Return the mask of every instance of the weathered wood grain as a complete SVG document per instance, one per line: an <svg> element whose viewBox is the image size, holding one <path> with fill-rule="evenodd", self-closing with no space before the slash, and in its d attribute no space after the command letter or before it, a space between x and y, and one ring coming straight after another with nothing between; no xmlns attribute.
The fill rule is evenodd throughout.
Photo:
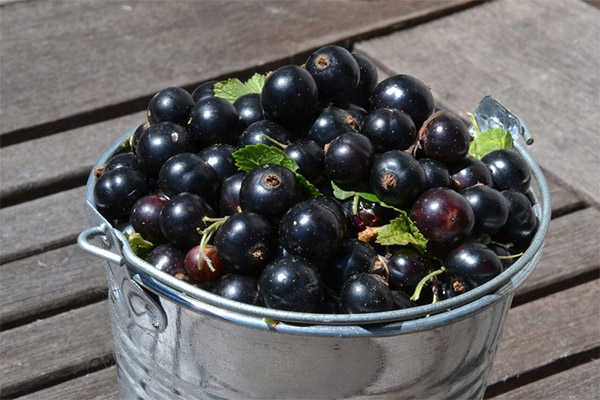
<svg viewBox="0 0 600 400"><path fill-rule="evenodd" d="M44 124L105 107L147 97L168 86L188 86L202 81L275 62L284 63L294 56L329 43L347 41L374 32L395 28L472 5L472 0L432 0L380 1L375 5L369 1L337 1L317 2L306 0L291 2L266 0L261 2L219 1L189 2L147 2L126 4L119 2L81 2L65 1L18 3L5 7L2 15L0 53L1 82L0 135L34 126L52 127ZM330 18L343 12L344 18Z"/></svg>
<svg viewBox="0 0 600 400"><path fill-rule="evenodd" d="M600 280L595 280L554 294L512 309L509 312L498 351L489 382L490 385L521 374L573 354L593 349L600 344L600 308L598 308L598 298L600 294Z"/></svg>
<svg viewBox="0 0 600 400"><path fill-rule="evenodd" d="M600 268L600 260L598 256L598 239L600 235L600 212L594 208L589 208L552 220L541 260L538 266L519 289L517 294L523 294L554 284L566 281L570 278Z"/></svg>
<svg viewBox="0 0 600 400"><path fill-rule="evenodd" d="M146 121L145 113L135 113L124 117L110 120L100 123L25 142L0 149L0 201L19 197L31 192L58 185L78 177L85 183L85 178L101 154L116 140L130 130L135 128L140 124Z"/></svg>
<svg viewBox="0 0 600 400"><path fill-rule="evenodd" d="M115 365L111 367L95 372L83 376L18 398L20 400L118 400L119 398L117 378Z"/></svg>
<svg viewBox="0 0 600 400"><path fill-rule="evenodd" d="M513 1L494 1L466 11L403 31L357 44L355 48L378 62L382 68L389 72L415 75L432 87L433 94L452 110L461 113L474 110L479 100L486 94L492 94L525 120L536 140L530 150L539 163L596 204L600 204L600 167L598 153L600 138L595 129L600 118L600 77L598 70L600 63L599 41L600 35L599 10L581 1Z"/></svg>
<svg viewBox="0 0 600 400"><path fill-rule="evenodd" d="M71 245L54 250L42 253L0 266L0 326L18 320L26 320L56 309L74 308L83 303L97 300L103 297L106 292L107 285L106 281L105 262L93 256L86 254L75 245Z"/></svg>
<svg viewBox="0 0 600 400"><path fill-rule="evenodd" d="M69 244L74 243L79 232L88 227L84 209L85 197L85 186L37 199L29 202L6 208L0 209L0 240L2 244L0 251L0 263L5 263L44 251L60 247Z"/></svg>
<svg viewBox="0 0 600 400"><path fill-rule="evenodd" d="M2 376L2 386L0 390L0 399L17 394L26 393L27 387L33 387L51 382L57 379L63 379L90 369L99 367L112 359L113 344L111 338L107 302L98 303L34 322L11 330L0 332L0 353L2 361L0 365L0 376Z"/></svg>
<svg viewBox="0 0 600 400"><path fill-rule="evenodd" d="M533 400L552 399L571 400L596 399L600 398L600 360L595 360L548 377L492 398L496 400L515 400L526 399Z"/></svg>

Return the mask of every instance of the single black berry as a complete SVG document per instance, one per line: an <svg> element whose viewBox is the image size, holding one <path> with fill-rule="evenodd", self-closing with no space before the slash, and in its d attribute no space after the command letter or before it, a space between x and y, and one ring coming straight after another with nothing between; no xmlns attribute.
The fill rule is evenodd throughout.
<svg viewBox="0 0 600 400"><path fill-rule="evenodd" d="M358 87L360 76L360 69L356 60L349 51L340 46L330 45L321 48L313 53L311 55L306 62L306 70L311 74L315 81L317 86L320 99L326 101L351 93Z"/></svg>
<svg viewBox="0 0 600 400"><path fill-rule="evenodd" d="M234 102L234 106L239 114L241 120L245 126L249 126L253 123L264 119L264 115L260 99L260 94L256 93L250 93L240 97Z"/></svg>
<svg viewBox="0 0 600 400"><path fill-rule="evenodd" d="M378 198L387 204L396 206L402 208L410 206L425 189L426 177L424 170L414 157L407 153L399 150L393 150L377 156L373 164L370 175L370 184Z"/></svg>
<svg viewBox="0 0 600 400"><path fill-rule="evenodd" d="M376 153L381 153L392 150L405 150L413 144L416 136L416 129L414 124L409 115L396 109L384 108L377 109L368 114L361 128L361 133L370 139Z"/></svg>
<svg viewBox="0 0 600 400"><path fill-rule="evenodd" d="M187 128L190 133L190 137L196 149L201 149L208 146L219 143L228 144L235 144L242 131L242 125L236 110L234 106L226 100L216 97L211 97L200 100L190 112Z"/></svg>
<svg viewBox="0 0 600 400"><path fill-rule="evenodd" d="M171 87L162 90L155 95L149 102L147 110L147 115L149 123L166 122L172 122L184 126L187 122L189 114L195 102L190 94L184 89L177 87Z"/></svg>
<svg viewBox="0 0 600 400"><path fill-rule="evenodd" d="M324 158L326 173L333 181L339 184L349 184L358 182L364 180L369 174L370 169L373 162L374 153L371 143L367 137L358 133L349 132L342 135L333 140L327 147Z"/></svg>

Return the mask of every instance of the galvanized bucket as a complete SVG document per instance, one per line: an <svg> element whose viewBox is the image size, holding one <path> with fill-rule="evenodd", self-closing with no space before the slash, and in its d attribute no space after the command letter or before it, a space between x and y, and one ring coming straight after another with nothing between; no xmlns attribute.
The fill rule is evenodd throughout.
<svg viewBox="0 0 600 400"><path fill-rule="evenodd" d="M540 220L539 228L529 248L517 262L493 280L463 295L431 305L374 314L330 315L279 311L235 302L187 284L156 269L134 255L121 231L111 227L95 208L93 190L96 179L91 173L87 185L86 203L89 222L93 226L80 234L78 244L83 250L108 261L109 301L121 397L127 399L373 399L482 398L514 293L539 262L550 219L550 201L548 188L540 169L520 142L515 141L515 147L529 164L534 177L532 197L537 203L534 208ZM103 165L119 148L131 131L104 153L97 165ZM522 135L529 141L529 135L524 125L520 124L516 136ZM506 121L507 116L518 122L519 118L509 113L499 120ZM101 247L90 241L97 236Z"/></svg>

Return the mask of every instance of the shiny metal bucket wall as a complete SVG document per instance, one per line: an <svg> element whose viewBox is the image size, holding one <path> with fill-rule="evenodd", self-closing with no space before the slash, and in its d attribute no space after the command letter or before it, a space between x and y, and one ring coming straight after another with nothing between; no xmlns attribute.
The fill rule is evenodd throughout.
<svg viewBox="0 0 600 400"><path fill-rule="evenodd" d="M81 233L78 242L82 249L108 261L109 303L121 394L123 399L293 399L366 398L371 399L482 398L514 293L539 262L550 220L550 201L548 188L541 171L522 144L516 142L515 146L529 164L534 176L532 197L537 203L534 208L540 220L539 229L529 248L513 266L491 281L465 294L436 304L376 314L330 315L300 313L271 310L230 301L184 283L152 267L133 255L122 232L111 227L95 208L93 197L94 175L89 177L86 196L88 218L92 227ZM121 147L118 141L103 155L97 165L102 165ZM280 321L275 325L267 323L266 319ZM96 237L102 248L91 242Z"/></svg>

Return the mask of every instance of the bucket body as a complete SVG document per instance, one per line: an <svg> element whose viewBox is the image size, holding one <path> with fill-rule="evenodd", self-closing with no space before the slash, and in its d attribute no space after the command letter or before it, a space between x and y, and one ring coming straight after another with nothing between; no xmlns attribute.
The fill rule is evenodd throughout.
<svg viewBox="0 0 600 400"><path fill-rule="evenodd" d="M77 241L82 249L108 261L109 303L121 396L125 399L367 399L482 399L501 336L503 326L515 292L539 262L550 219L549 191L540 169L521 144L515 141L515 146L529 165L533 175L531 196L540 224L529 248L513 265L496 278L460 296L435 304L377 314L327 315L286 312L237 303L184 283L154 268L134 255L121 231L111 227L95 208L93 190L96 179L91 173L87 187L86 208L91 228L81 233ZM122 139L106 151L97 165L103 165L121 146ZM99 245L91 244L95 236Z"/></svg>
<svg viewBox="0 0 600 400"><path fill-rule="evenodd" d="M169 322L163 332L153 332L136 323L136 313L111 294L109 303L116 354L120 391L123 399L338 399L428 399L456 398L473 399L482 398L500 339L503 325L513 296L508 290L486 308L474 313L440 322L431 320L431 328L403 333L401 326L389 333L382 327L354 327L349 333L347 327L326 326L318 333L300 334L286 329L285 323L271 327L261 320L249 321L240 315L238 320L190 310L171 300L160 298L159 302ZM111 286L124 277L115 277L108 269Z"/></svg>

